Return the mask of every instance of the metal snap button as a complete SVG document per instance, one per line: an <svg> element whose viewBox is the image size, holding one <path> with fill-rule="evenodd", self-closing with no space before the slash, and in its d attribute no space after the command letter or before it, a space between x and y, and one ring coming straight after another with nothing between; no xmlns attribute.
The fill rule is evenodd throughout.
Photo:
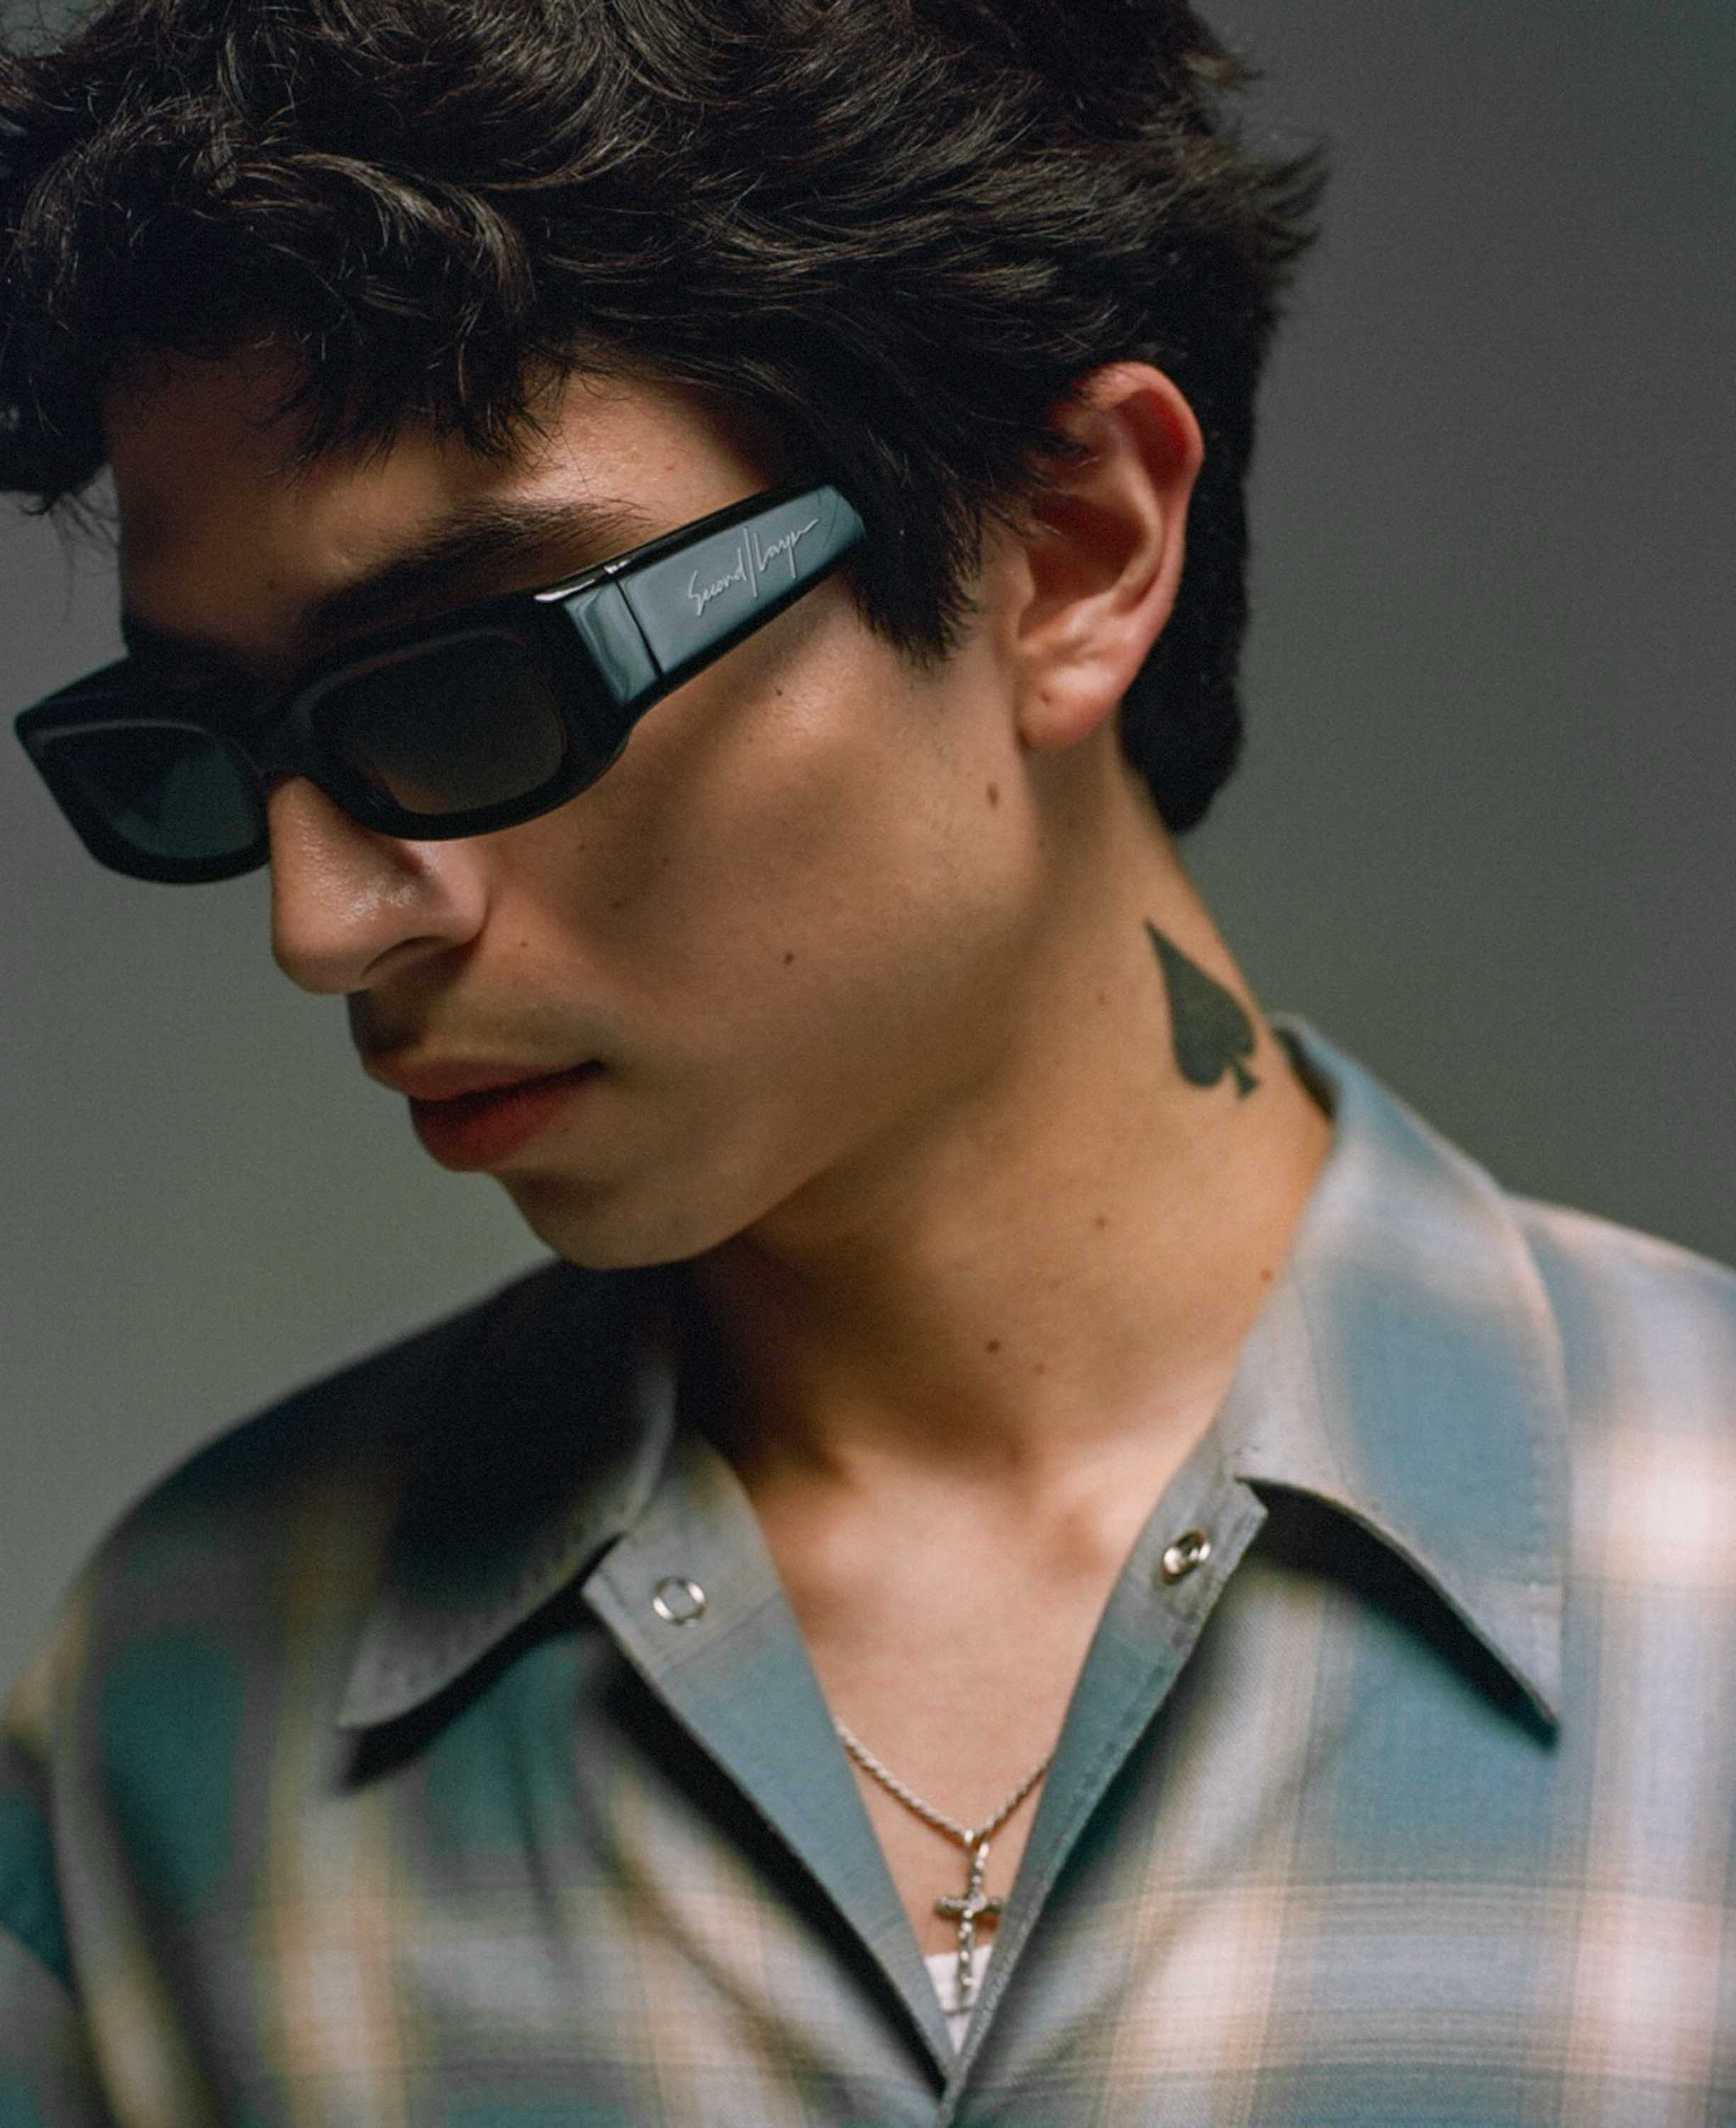
<svg viewBox="0 0 1736 2128"><path fill-rule="evenodd" d="M695 1622L705 1611L708 1599L702 1588L690 1579L671 1576L659 1582L651 1598L655 1613L667 1623L680 1626Z"/></svg>
<svg viewBox="0 0 1736 2128"><path fill-rule="evenodd" d="M1165 1549L1161 1560L1161 1572L1164 1581L1173 1584L1184 1579L1210 1558L1212 1548L1209 1537L1196 1528L1181 1534Z"/></svg>

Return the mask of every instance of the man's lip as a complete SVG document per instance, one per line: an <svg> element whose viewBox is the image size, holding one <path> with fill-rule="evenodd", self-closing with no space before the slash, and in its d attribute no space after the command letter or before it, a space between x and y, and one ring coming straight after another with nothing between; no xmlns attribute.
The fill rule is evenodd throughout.
<svg viewBox="0 0 1736 2128"><path fill-rule="evenodd" d="M578 1065L549 1066L528 1064L456 1060L396 1066L364 1060L364 1069L376 1081L419 1103L447 1102L567 1076L586 1066L589 1060Z"/></svg>

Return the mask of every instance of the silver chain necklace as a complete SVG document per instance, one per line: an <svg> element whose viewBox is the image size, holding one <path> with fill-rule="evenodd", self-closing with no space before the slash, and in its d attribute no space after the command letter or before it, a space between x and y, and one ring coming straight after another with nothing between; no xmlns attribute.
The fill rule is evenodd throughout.
<svg viewBox="0 0 1736 2128"><path fill-rule="evenodd" d="M835 1730L847 1753L870 1776L923 1822L960 1845L967 1857L967 1878L962 1895L937 1898L932 1909L938 1916L954 1921L957 1928L956 2007L960 2012L970 2007L974 1983L973 1966L978 1921L1000 1916L1004 1902L984 1895L984 1887L991 1836L1006 1822L1046 1774L1055 1756L1053 1749L1025 1778L998 1811L976 1827L965 1826L934 1808L892 1773L842 1722L835 1722Z"/></svg>

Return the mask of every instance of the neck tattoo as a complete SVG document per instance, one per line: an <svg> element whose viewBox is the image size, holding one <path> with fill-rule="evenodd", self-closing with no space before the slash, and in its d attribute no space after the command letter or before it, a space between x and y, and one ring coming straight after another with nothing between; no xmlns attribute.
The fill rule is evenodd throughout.
<svg viewBox="0 0 1736 2128"><path fill-rule="evenodd" d="M1242 1004L1231 992L1210 977L1147 920L1145 927L1163 973L1168 995L1173 1044L1178 1068L1187 1083L1205 1090L1216 1086L1227 1072L1233 1076L1239 1100L1249 1096L1261 1083L1242 1061L1253 1054L1258 1043L1255 1028Z"/></svg>
<svg viewBox="0 0 1736 2128"><path fill-rule="evenodd" d="M1025 1778L1003 1805L979 1826L966 1826L933 1808L889 1770L841 1722L834 1725L843 1747L857 1765L909 1811L962 1848L966 1858L966 1880L962 1894L942 1897L933 1903L936 1914L955 1923L957 1931L956 2007L960 2012L971 2007L975 1981L974 1964L979 1921L998 1918L1005 1902L986 1896L984 1890L990 1836L1006 1822L1046 1774L1055 1755L1052 1750Z"/></svg>

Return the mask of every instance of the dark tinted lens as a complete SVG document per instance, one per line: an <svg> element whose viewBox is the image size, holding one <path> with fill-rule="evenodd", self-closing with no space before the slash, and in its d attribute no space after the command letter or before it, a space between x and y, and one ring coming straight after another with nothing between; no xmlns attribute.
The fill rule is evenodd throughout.
<svg viewBox="0 0 1736 2128"><path fill-rule="evenodd" d="M52 734L41 744L43 767L51 782L100 818L113 834L150 857L194 861L216 860L239 855L254 845L261 827L253 779L249 767L214 735L186 725L115 724Z"/></svg>
<svg viewBox="0 0 1736 2128"><path fill-rule="evenodd" d="M505 632L490 629L447 638L380 660L327 687L312 711L322 741L358 775L404 809L430 817L490 807L521 799L554 780L567 753L564 726L548 683L527 647Z"/></svg>

